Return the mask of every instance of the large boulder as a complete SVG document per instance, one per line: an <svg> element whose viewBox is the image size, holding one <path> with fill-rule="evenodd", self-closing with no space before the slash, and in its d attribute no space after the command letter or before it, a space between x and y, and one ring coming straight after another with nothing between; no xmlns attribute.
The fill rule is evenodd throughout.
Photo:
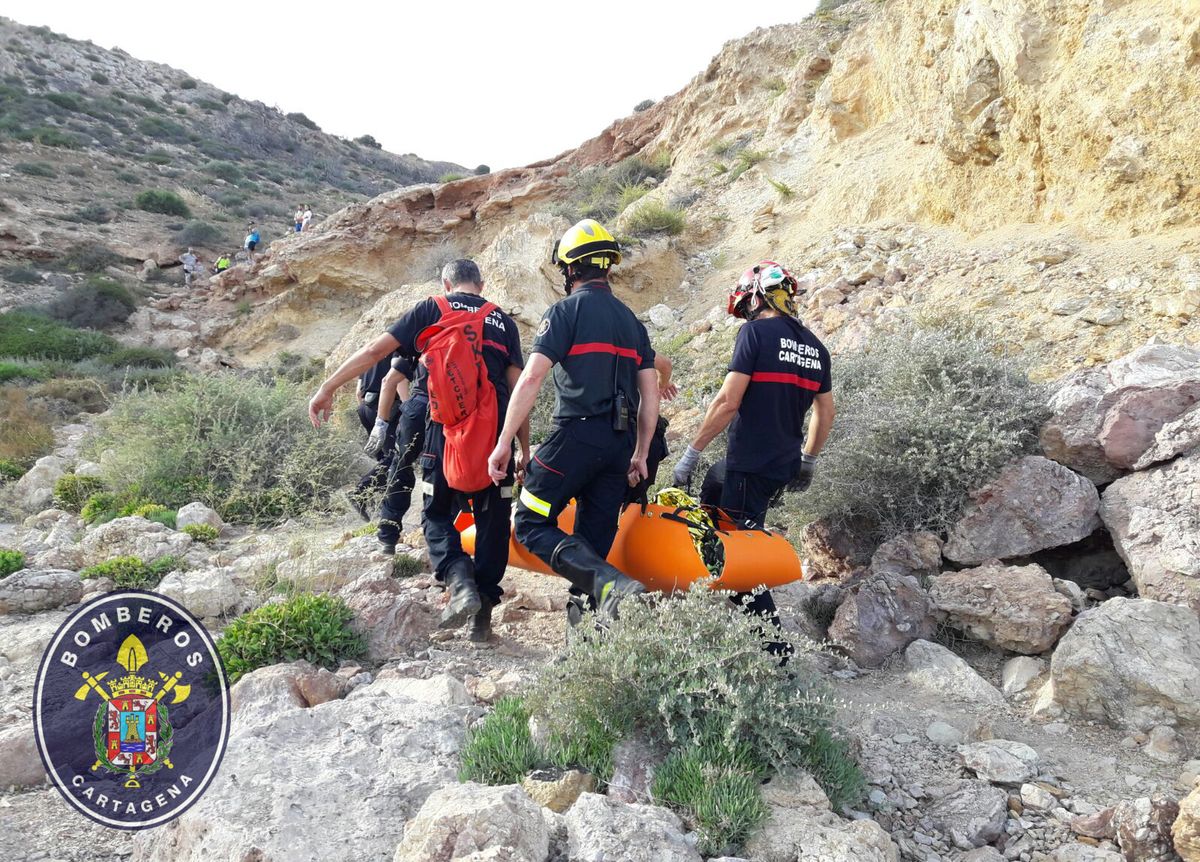
<svg viewBox="0 0 1200 862"><path fill-rule="evenodd" d="M984 706L1003 706L1006 702L1000 691L981 677L961 658L945 647L927 640L916 640L905 649L905 660L908 670L908 678L915 684L939 695Z"/></svg>
<svg viewBox="0 0 1200 862"><path fill-rule="evenodd" d="M1200 350L1166 345L1152 345L1141 348L1103 368L1075 372L1067 376L1049 401L1053 416L1041 431L1041 443L1046 455L1100 484L1108 482L1135 466L1147 451L1165 442L1156 439L1165 426L1185 415L1200 399ZM1176 429L1167 433L1175 437Z"/></svg>
<svg viewBox="0 0 1200 862"><path fill-rule="evenodd" d="M379 545L373 536L357 538L340 547L322 551L317 551L279 563L276 573L279 580L290 584L297 589L315 592L332 592L365 575L388 575L391 571L393 561L378 552Z"/></svg>
<svg viewBox="0 0 1200 862"><path fill-rule="evenodd" d="M46 778L46 773L36 747L35 736L27 722L0 727L0 788L31 786L41 784Z"/></svg>
<svg viewBox="0 0 1200 862"><path fill-rule="evenodd" d="M927 809L927 814L939 831L957 847L963 850L984 846L999 837L1006 821L1008 796L1005 791L981 780L961 780L953 791L934 801Z"/></svg>
<svg viewBox="0 0 1200 862"><path fill-rule="evenodd" d="M339 594L354 614L350 627L364 636L367 644L367 657L374 661L383 661L408 652L411 647L427 643L438 622L438 615L432 606L423 601L416 591L401 586L393 577L382 571L372 570L345 586Z"/></svg>
<svg viewBox="0 0 1200 862"><path fill-rule="evenodd" d="M415 816L433 791L454 783L469 709L393 696L370 685L357 688L350 697L308 708L283 696L267 698L256 708L243 698L231 727L226 757L211 787L193 807L168 825L136 836L133 857L136 862L196 862L213 859L265 859L319 862L329 859L389 859L401 841L404 823Z"/></svg>
<svg viewBox="0 0 1200 862"><path fill-rule="evenodd" d="M517 785L487 786L473 783L447 785L429 796L416 816L405 826L404 839L395 850L394 862L447 862L468 858L504 860L508 862L545 862L549 853L549 830L537 804Z"/></svg>
<svg viewBox="0 0 1200 862"><path fill-rule="evenodd" d="M165 577L156 588L157 592L174 599L194 615L202 619L215 619L237 611L241 604L241 597L227 568L213 568L213 569L173 572Z"/></svg>
<svg viewBox="0 0 1200 862"><path fill-rule="evenodd" d="M199 525L212 527L219 532L224 528L224 521L217 512L204 504L199 502L193 502L182 507L177 511L176 520L176 527L182 531L185 527Z"/></svg>
<svg viewBox="0 0 1200 862"><path fill-rule="evenodd" d="M1200 618L1188 608L1151 600L1114 598L1080 615L1069 632L1062 638L1052 657L1050 689L1054 702L1072 716L1106 722L1118 727L1146 731L1159 724L1192 728L1200 728Z"/></svg>
<svg viewBox="0 0 1200 862"><path fill-rule="evenodd" d="M1105 490L1100 511L1118 552L1125 561L1142 597L1186 605L1200 614L1200 451L1146 471L1132 474L1115 481Z"/></svg>
<svg viewBox="0 0 1200 862"><path fill-rule="evenodd" d="M1038 774L1039 756L1035 750L1026 744L1003 739L992 739L960 746L958 750L965 766L976 774L978 778L997 784L1019 785L1033 778Z"/></svg>
<svg viewBox="0 0 1200 862"><path fill-rule="evenodd" d="M941 569L943 542L936 534L928 531L919 531L896 536L880 545L871 557L870 568L871 573L886 573L898 575L929 576L937 573Z"/></svg>
<svg viewBox="0 0 1200 862"><path fill-rule="evenodd" d="M78 573L64 570L48 570L24 569L0 580L0 615L18 613L33 613L79 602L83 593L83 585Z"/></svg>
<svg viewBox="0 0 1200 862"><path fill-rule="evenodd" d="M129 516L116 519L91 530L85 535L80 544L84 566L92 566L116 557L133 556L149 563L166 556L177 556L186 553L194 541L189 535L172 530L164 525L136 516Z"/></svg>
<svg viewBox="0 0 1200 862"><path fill-rule="evenodd" d="M1057 591L1050 575L1038 565L1009 566L993 561L977 568L943 574L931 580L930 597L937 610L944 614L949 623L971 637L997 647L1025 654L1037 654L1050 649L1069 625L1072 617L1072 606L1069 599Z"/></svg>
<svg viewBox="0 0 1200 862"><path fill-rule="evenodd" d="M1172 827L1172 833L1175 849L1185 862L1200 862L1200 786L1196 786L1179 804L1179 813Z"/></svg>
<svg viewBox="0 0 1200 862"><path fill-rule="evenodd" d="M621 803L599 794L584 793L564 816L568 833L569 857L573 862L604 862L619 859L623 862L701 862L702 858L685 836L683 825L677 815L667 809L650 805Z"/></svg>
<svg viewBox="0 0 1200 862"><path fill-rule="evenodd" d="M978 564L989 560L1025 556L1043 550L1073 543L1085 538L1099 527L1099 495L1091 482L1059 464L1041 456L1026 456L1011 463L992 481L974 493L963 515L951 530L943 552L946 558L961 564Z"/></svg>
<svg viewBox="0 0 1200 862"><path fill-rule="evenodd" d="M1180 813L1180 806L1172 799L1163 795L1121 801L1115 806L1112 819L1117 841L1126 859L1138 862L1173 862L1178 859L1172 838L1172 826Z"/></svg>
<svg viewBox="0 0 1200 862"><path fill-rule="evenodd" d="M46 509L53 500L55 482L65 474L69 464L67 460L57 455L48 455L37 460L32 468L19 479L15 485L16 503L25 512L37 512Z"/></svg>
<svg viewBox="0 0 1200 862"><path fill-rule="evenodd" d="M935 628L930 600L915 576L882 572L868 575L852 588L836 612L828 633L830 640L844 651L859 665L865 667L879 667L890 656L902 650L915 640L932 638Z"/></svg>
<svg viewBox="0 0 1200 862"><path fill-rule="evenodd" d="M1133 466L1135 470L1142 470L1161 462L1170 460L1181 454L1186 454L1200 449L1200 403L1177 419L1163 425L1155 437L1154 443L1138 460Z"/></svg>
<svg viewBox="0 0 1200 862"><path fill-rule="evenodd" d="M857 529L852 525L837 525L826 519L818 519L805 525L800 531L800 550L803 561L806 580L825 578L841 579L868 565L874 550L869 542L862 538L866 531Z"/></svg>

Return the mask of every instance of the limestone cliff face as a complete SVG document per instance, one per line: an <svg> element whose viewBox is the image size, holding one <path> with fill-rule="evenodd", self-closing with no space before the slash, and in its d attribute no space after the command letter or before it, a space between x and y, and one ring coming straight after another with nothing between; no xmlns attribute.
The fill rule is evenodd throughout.
<svg viewBox="0 0 1200 862"><path fill-rule="evenodd" d="M558 278L546 261L551 241L567 221L550 213L572 194L571 179L587 166L613 164L633 154L671 154L667 178L612 222L625 233L638 208L653 200L682 210L687 225L680 237L646 237L621 268L620 290L640 309L666 301L684 324L705 319L744 266L765 256L783 260L804 275L809 291L806 319L839 349L856 348L874 325L922 305L991 319L1021 347L1046 353L1047 373L1111 358L1156 335L1182 343L1200 340L1199 190L1200 113L1190 109L1200 97L1200 5L1188 0L857 0L801 23L760 30L728 44L682 92L615 124L576 150L536 165L443 185L400 190L348 208L309 235L280 241L252 276L251 286L275 297L269 307L226 335L226 344L252 355L281 345L274 322L286 306L307 347L328 349L370 302L406 283L431 289L432 264L453 252L474 255L484 266L495 299L530 324L556 295ZM322 337L303 339L319 320Z"/></svg>

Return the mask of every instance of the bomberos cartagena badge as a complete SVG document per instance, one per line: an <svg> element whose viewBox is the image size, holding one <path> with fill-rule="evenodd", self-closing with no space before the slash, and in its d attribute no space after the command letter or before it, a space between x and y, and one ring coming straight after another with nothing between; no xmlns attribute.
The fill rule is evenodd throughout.
<svg viewBox="0 0 1200 862"><path fill-rule="evenodd" d="M184 608L162 595L138 590L122 590L103 595L78 608L58 629L43 656L36 681L33 715L38 750L51 781L74 808L97 822L114 828L141 829L160 825L176 817L197 801L215 777L227 744L231 703L224 670L211 635Z"/></svg>

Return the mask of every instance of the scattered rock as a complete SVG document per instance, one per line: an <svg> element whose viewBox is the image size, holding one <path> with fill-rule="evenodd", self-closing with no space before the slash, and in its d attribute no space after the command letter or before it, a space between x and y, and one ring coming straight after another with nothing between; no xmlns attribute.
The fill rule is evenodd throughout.
<svg viewBox="0 0 1200 862"><path fill-rule="evenodd" d="M77 603L83 594L83 584L78 574L72 571L25 569L0 579L0 615L18 613L33 613Z"/></svg>
<svg viewBox="0 0 1200 862"><path fill-rule="evenodd" d="M577 770L570 770L564 773L551 772L533 773L525 777L520 784L522 788L534 802L556 813L563 813L572 806L581 794L594 792L596 788L596 778L592 774Z"/></svg>
<svg viewBox="0 0 1200 862"><path fill-rule="evenodd" d="M673 326L676 322L675 313L670 307L661 303L651 307L648 311L647 315L651 323L658 329L665 329Z"/></svg>
<svg viewBox="0 0 1200 862"><path fill-rule="evenodd" d="M956 789L929 805L927 815L940 831L958 848L968 850L991 843L1001 834L1006 819L1008 795L1001 789L993 786L986 781L961 780Z"/></svg>
<svg viewBox="0 0 1200 862"><path fill-rule="evenodd" d="M28 512L39 512L49 506L53 498L53 488L58 479L64 475L69 465L65 459L56 455L48 455L37 460L32 468L19 479L15 486L16 502L21 509Z"/></svg>
<svg viewBox="0 0 1200 862"><path fill-rule="evenodd" d="M826 519L819 519L806 524L800 531L800 548L807 580L826 578L841 579L869 563L874 549L861 537L866 531L857 529L855 525L836 526Z"/></svg>
<svg viewBox="0 0 1200 862"><path fill-rule="evenodd" d="M315 552L298 558L284 561L277 566L276 573L279 580L288 583L301 590L316 592L324 592L338 590L361 578L364 585L378 579L367 579L367 575L390 577L392 560L377 553L378 543L373 536L355 538L343 546L319 553Z"/></svg>
<svg viewBox="0 0 1200 862"><path fill-rule="evenodd" d="M882 543L871 557L870 568L871 573L885 573L903 576L910 575L918 578L937 574L940 569L942 560L942 541L935 533L925 531L902 534Z"/></svg>
<svg viewBox="0 0 1200 862"><path fill-rule="evenodd" d="M1010 697L1023 693L1031 683L1045 672L1046 664L1044 660L1027 656L1018 656L1006 662L1002 669L1002 692Z"/></svg>
<svg viewBox="0 0 1200 862"><path fill-rule="evenodd" d="M996 783L1016 785L1026 782L1038 774L1039 756L1033 748L1022 743L1001 739L992 739L958 747L958 751L966 767L976 773L979 778Z"/></svg>
<svg viewBox="0 0 1200 862"><path fill-rule="evenodd" d="M929 598L914 576L880 572L870 574L852 587L837 611L829 628L829 639L842 649L861 667L879 667L890 656L900 651L913 641L932 637L935 629Z"/></svg>
<svg viewBox="0 0 1200 862"><path fill-rule="evenodd" d="M193 614L202 619L216 619L238 610L241 604L241 597L227 569L216 568L204 570L183 572L178 570L166 576L155 589L160 593L177 601Z"/></svg>
<svg viewBox="0 0 1200 862"><path fill-rule="evenodd" d="M1200 622L1195 613L1181 606L1140 599L1115 598L1082 614L1061 640L1051 659L1051 688L1053 700L1068 713L1077 717L1098 720L1126 729L1146 730L1160 724L1200 728Z"/></svg>
<svg viewBox="0 0 1200 862"><path fill-rule="evenodd" d="M1072 843L1056 849L1050 856L1051 862L1126 862L1125 857L1117 852L1083 843Z"/></svg>
<svg viewBox="0 0 1200 862"><path fill-rule="evenodd" d="M953 726L943 721L933 721L926 730L926 737L935 744L947 747L956 747L964 742L965 736L962 732Z"/></svg>
<svg viewBox="0 0 1200 862"><path fill-rule="evenodd" d="M1039 565L1009 566L993 561L977 568L943 574L933 579L930 586L930 598L937 609L945 614L950 624L976 639L1000 648L1027 654L1041 653L1052 647L1071 620L1071 608L1069 600L1056 591L1050 575Z"/></svg>
<svg viewBox="0 0 1200 862"><path fill-rule="evenodd" d="M1026 456L1008 465L996 479L972 494L972 501L952 529L943 552L946 558L962 564L979 564L989 560L1017 557L1083 540L1099 527L1099 495L1091 482L1059 464L1041 456Z"/></svg>
<svg viewBox="0 0 1200 862"><path fill-rule="evenodd" d="M414 645L427 643L430 634L437 628L438 616L432 607L416 599L411 593L405 594L394 578L382 571L371 571L340 590L340 594L354 614L351 627L364 635L367 641L368 659L381 661L404 654Z"/></svg>
<svg viewBox="0 0 1200 862"><path fill-rule="evenodd" d="M220 532L225 525L219 513L200 502L193 502L182 507L177 511L176 520L177 529L182 530L188 526L198 525L209 526Z"/></svg>
<svg viewBox="0 0 1200 862"><path fill-rule="evenodd" d="M1100 513L1112 536L1116 549L1126 563L1141 597L1189 606L1194 613L1200 613L1200 451L1154 468L1118 479L1105 490Z"/></svg>
<svg viewBox="0 0 1200 862"><path fill-rule="evenodd" d="M1049 811L1059 806L1057 798L1048 791L1041 787L1033 784L1023 784L1020 789L1020 799L1025 810Z"/></svg>
<svg viewBox="0 0 1200 862"><path fill-rule="evenodd" d="M922 687L954 699L986 705L1004 705L1004 696L993 686L984 680L962 659L946 648L929 641L919 640L909 645L905 651L905 659L911 680Z"/></svg>
<svg viewBox="0 0 1200 862"><path fill-rule="evenodd" d="M88 531L80 543L84 566L91 566L119 556L135 556L147 563L153 562L163 557L184 555L194 541L189 535L172 530L164 525L135 516L118 518Z"/></svg>
<svg viewBox="0 0 1200 862"><path fill-rule="evenodd" d="M701 862L702 858L685 836L682 822L675 814L663 808L649 805L621 803L599 794L585 792L564 815L568 833L569 858L581 862L604 862L619 859L623 862Z"/></svg>
<svg viewBox="0 0 1200 862"><path fill-rule="evenodd" d="M385 669L378 674L371 686L369 693L373 696L383 693L396 697L401 697L427 703L449 706L459 705L464 706L473 704L473 700L462 682L447 674L438 674L428 678L418 678L402 676L390 669ZM366 693L367 689L357 689L352 697L358 697L360 691Z"/></svg>
<svg viewBox="0 0 1200 862"><path fill-rule="evenodd" d="M1116 833L1113 823L1114 807L1108 807L1093 814L1075 816L1070 822L1071 830L1077 834L1097 840L1116 840Z"/></svg>
<svg viewBox="0 0 1200 862"><path fill-rule="evenodd" d="M395 850L394 862L449 862L460 859L499 860L506 862L545 862L549 853L550 838L548 827L535 802L516 785L487 786L473 783L451 784L432 793L404 829L404 839Z"/></svg>
<svg viewBox="0 0 1200 862"><path fill-rule="evenodd" d="M607 795L616 801L631 803L648 803L652 801L650 789L653 782L656 766L664 760L665 754L643 736L637 734L621 741L615 746L613 754L613 774L608 784Z"/></svg>
<svg viewBox="0 0 1200 862"><path fill-rule="evenodd" d="M1200 786L1190 792L1179 804L1179 812L1172 828L1172 835L1175 849L1185 862L1200 862Z"/></svg>
<svg viewBox="0 0 1200 862"><path fill-rule="evenodd" d="M1115 806L1112 821L1118 843L1127 860L1138 862L1169 862L1178 858L1175 854L1171 831L1180 809L1176 801L1161 795L1122 801Z"/></svg>
<svg viewBox="0 0 1200 862"><path fill-rule="evenodd" d="M41 784L46 778L46 773L36 747L35 737L30 724L23 723L0 728L0 788L17 787L26 787Z"/></svg>
<svg viewBox="0 0 1200 862"><path fill-rule="evenodd" d="M1153 759L1166 763L1176 763L1183 760L1187 753L1183 740L1173 727L1160 725L1151 729L1148 741L1144 750L1147 755Z"/></svg>

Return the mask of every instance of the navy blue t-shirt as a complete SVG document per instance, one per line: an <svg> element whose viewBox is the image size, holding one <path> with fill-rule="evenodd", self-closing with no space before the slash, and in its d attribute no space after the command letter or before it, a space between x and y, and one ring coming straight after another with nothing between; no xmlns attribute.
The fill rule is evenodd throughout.
<svg viewBox="0 0 1200 862"><path fill-rule="evenodd" d="M371 369L360 376L360 387L363 394L371 393L378 395L381 389L383 379L390 369L392 357L396 354L390 354L378 363Z"/></svg>
<svg viewBox="0 0 1200 862"><path fill-rule="evenodd" d="M816 394L831 391L830 353L815 335L794 318L778 315L747 322L738 333L729 370L751 376L737 416L730 425L727 461L727 469L789 479L797 472L805 433L805 416Z"/></svg>
<svg viewBox="0 0 1200 862"><path fill-rule="evenodd" d="M485 322L485 336L483 354L489 377L497 392L499 419L503 422L510 394L507 379L507 367L512 366L523 369L524 363L520 339L516 324L509 315L498 308L491 312ZM434 299L428 298L419 303L387 330L399 342L398 351L401 355L415 359L419 354L415 345L416 338L424 329L441 319L442 313ZM445 296L454 310L478 310L488 301L480 295L456 292ZM427 375L420 372L418 384L423 392Z"/></svg>

